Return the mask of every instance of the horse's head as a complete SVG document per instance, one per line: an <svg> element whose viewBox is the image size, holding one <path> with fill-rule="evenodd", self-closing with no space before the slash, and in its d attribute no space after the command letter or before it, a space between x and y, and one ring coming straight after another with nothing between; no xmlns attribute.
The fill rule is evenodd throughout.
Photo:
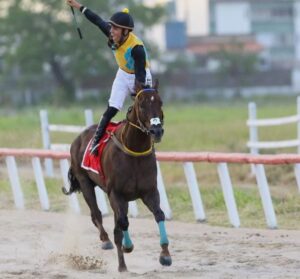
<svg viewBox="0 0 300 279"><path fill-rule="evenodd" d="M162 108L162 101L158 93L158 81L156 81L154 87L150 88L144 88L138 83L136 83L136 93L134 105L134 111L136 115L139 128L146 133L150 134L155 143L160 142L164 132L163 125L163 117L164 119Z"/></svg>

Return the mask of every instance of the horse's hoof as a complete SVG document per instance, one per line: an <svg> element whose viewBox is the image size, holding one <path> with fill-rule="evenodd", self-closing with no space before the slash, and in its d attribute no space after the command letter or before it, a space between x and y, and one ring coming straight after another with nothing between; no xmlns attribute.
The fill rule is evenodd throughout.
<svg viewBox="0 0 300 279"><path fill-rule="evenodd" d="M172 260L171 256L160 256L159 261L161 265L166 266L171 266L172 262Z"/></svg>
<svg viewBox="0 0 300 279"><path fill-rule="evenodd" d="M133 251L134 247L134 245L130 246L132 247L128 247L122 246L122 249L124 253L131 253Z"/></svg>
<svg viewBox="0 0 300 279"><path fill-rule="evenodd" d="M103 250L109 250L114 248L112 242L110 241L105 241L101 244L103 245L101 246Z"/></svg>

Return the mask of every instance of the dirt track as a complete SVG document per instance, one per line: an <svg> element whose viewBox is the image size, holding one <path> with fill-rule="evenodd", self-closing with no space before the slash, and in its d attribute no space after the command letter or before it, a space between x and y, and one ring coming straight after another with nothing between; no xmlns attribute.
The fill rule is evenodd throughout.
<svg viewBox="0 0 300 279"><path fill-rule="evenodd" d="M173 221L167 224L173 263L172 267L162 267L157 260L160 252L158 231L154 220L136 219L130 219L130 231L136 249L130 254L126 254L125 258L129 272L121 275L117 272L117 262L116 249L108 251L101 250L97 231L93 226L88 216L77 216L65 214L30 211L12 211L0 210L0 278L90 278L226 278L300 278L300 231L233 229L228 229L198 224L185 224ZM112 239L112 217L104 218L105 227Z"/></svg>

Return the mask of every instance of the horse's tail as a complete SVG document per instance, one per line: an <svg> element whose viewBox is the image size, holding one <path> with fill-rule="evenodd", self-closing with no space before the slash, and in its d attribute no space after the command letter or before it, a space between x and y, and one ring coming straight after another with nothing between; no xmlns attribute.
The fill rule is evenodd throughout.
<svg viewBox="0 0 300 279"><path fill-rule="evenodd" d="M68 173L68 178L70 187L69 191L64 187L62 187L62 191L65 195L69 195L75 192L79 192L81 191L79 182L74 175L71 167L70 166Z"/></svg>

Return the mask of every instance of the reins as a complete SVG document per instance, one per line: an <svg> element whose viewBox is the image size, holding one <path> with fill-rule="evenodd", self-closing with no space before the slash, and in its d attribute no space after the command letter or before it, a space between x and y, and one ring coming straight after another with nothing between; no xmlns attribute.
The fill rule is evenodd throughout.
<svg viewBox="0 0 300 279"><path fill-rule="evenodd" d="M153 150L153 141L151 142L150 147L147 151L137 152L130 149L125 145L123 138L124 131L126 125L124 125L122 130L121 133L121 142L118 140L114 134L111 134L111 137L114 143L125 153L131 156L137 157L142 156L146 156L151 154ZM136 124L129 120L128 115L134 107L134 106L130 108L129 109L127 113L126 118L126 119L129 125L137 129L138 129L144 133L149 136L150 135L150 131L146 128L140 120L139 115L137 110L135 110L137 118L137 124ZM140 95L143 92L148 91L152 91L152 92L156 89L141 89L136 95L135 97L137 101L137 99Z"/></svg>

